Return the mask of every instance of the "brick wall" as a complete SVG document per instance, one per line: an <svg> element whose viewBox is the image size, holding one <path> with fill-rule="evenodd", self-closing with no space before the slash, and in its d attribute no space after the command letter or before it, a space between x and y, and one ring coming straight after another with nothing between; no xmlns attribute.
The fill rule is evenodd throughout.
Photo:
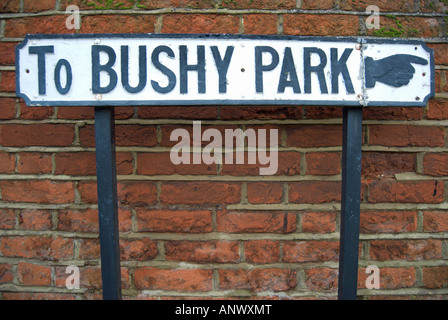
<svg viewBox="0 0 448 320"><path fill-rule="evenodd" d="M212 33L346 36L395 34L399 36L423 38L435 51L436 73L436 97L424 108L369 108L364 110L364 121L359 285L359 299L446 299L448 295L448 209L447 195L448 159L446 130L448 125L448 55L446 1L430 0L383 0L379 1L341 0L181 0L101 1L63 0L0 0L0 299L99 299L101 295L94 138L93 108L29 107L15 97L14 48L27 33L72 33L65 26L67 4L76 4L81 8L82 22L80 33L104 32L117 33ZM176 297L264 298L297 299L335 299L337 295L341 156L341 108L330 107L287 106L277 107L222 107L116 107L116 124L120 237L123 296L128 299L166 299ZM258 176L258 165L173 165L168 158L171 147L170 134L176 127L191 130L192 120L201 120L204 128L272 128L280 130L279 169L275 176ZM65 285L67 265L80 266L82 288L70 291ZM381 10L381 30L367 29L365 7L376 4ZM370 265L379 266L380 290L367 290L365 268Z"/></svg>

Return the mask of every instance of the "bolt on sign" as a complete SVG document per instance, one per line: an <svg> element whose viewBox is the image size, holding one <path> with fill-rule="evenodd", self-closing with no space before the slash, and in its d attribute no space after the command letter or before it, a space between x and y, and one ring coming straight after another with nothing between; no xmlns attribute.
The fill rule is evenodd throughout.
<svg viewBox="0 0 448 320"><path fill-rule="evenodd" d="M28 35L16 49L17 94L30 105L47 106L190 105L277 105L281 104L296 105L388 106L424 106L434 94L434 74L433 51L420 41L350 38L274 36L131 34L87 34L83 35Z"/></svg>

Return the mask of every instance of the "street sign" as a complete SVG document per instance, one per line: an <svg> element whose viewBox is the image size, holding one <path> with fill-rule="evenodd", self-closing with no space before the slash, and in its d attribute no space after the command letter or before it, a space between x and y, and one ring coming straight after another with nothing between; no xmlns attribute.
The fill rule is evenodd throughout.
<svg viewBox="0 0 448 320"><path fill-rule="evenodd" d="M420 41L350 38L274 36L131 34L72 34L68 35L28 35L16 49L17 94L30 105L37 106L199 105L330 105L353 106L425 106L429 98L434 95L434 63L433 51Z"/></svg>

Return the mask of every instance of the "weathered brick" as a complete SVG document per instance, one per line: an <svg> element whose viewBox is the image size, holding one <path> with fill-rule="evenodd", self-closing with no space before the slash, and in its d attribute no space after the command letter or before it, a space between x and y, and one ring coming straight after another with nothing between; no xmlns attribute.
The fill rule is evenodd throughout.
<svg viewBox="0 0 448 320"><path fill-rule="evenodd" d="M428 119L433 120L443 120L448 119L448 100L446 99L430 99L428 104L427 117Z"/></svg>
<svg viewBox="0 0 448 320"><path fill-rule="evenodd" d="M289 183L289 202L294 203L324 203L336 201L341 201L341 186L340 182L332 181L303 181L301 182L293 182Z"/></svg>
<svg viewBox="0 0 448 320"><path fill-rule="evenodd" d="M47 286L51 285L51 267L34 264L33 263L19 262L17 268L18 279L21 284L28 285L43 286Z"/></svg>
<svg viewBox="0 0 448 320"><path fill-rule="evenodd" d="M217 213L217 231L221 232L234 233L290 233L296 231L296 215L292 213L276 212L231 212L221 211Z"/></svg>
<svg viewBox="0 0 448 320"><path fill-rule="evenodd" d="M12 270L12 264L7 263L3 263L1 264L0 265L0 284L3 283L8 283L13 281L14 279L14 274Z"/></svg>
<svg viewBox="0 0 448 320"><path fill-rule="evenodd" d="M145 175L172 175L176 174L187 175L217 175L217 164L205 164L202 160L200 164L194 164L192 160L192 154L190 154L190 164L174 164L171 160L171 153L166 152L162 153L137 153L137 173Z"/></svg>
<svg viewBox="0 0 448 320"><path fill-rule="evenodd" d="M52 158L51 154L47 153L31 152L23 152L19 153L18 172L21 173L36 174L41 173L43 174L52 172Z"/></svg>
<svg viewBox="0 0 448 320"><path fill-rule="evenodd" d="M2 120L6 120L13 119L15 116L16 100L12 98L0 98L0 119Z"/></svg>
<svg viewBox="0 0 448 320"><path fill-rule="evenodd" d="M448 286L448 267L444 266L439 266L441 267L424 267L422 268L423 274L423 286L430 289L447 288Z"/></svg>
<svg viewBox="0 0 448 320"><path fill-rule="evenodd" d="M423 214L423 230L426 232L444 232L448 231L448 213L445 211L425 211Z"/></svg>
<svg viewBox="0 0 448 320"><path fill-rule="evenodd" d="M35 236L28 236L26 237L18 236L16 237L4 237L1 242L1 251L3 256L10 257L15 257L36 259L43 260L66 260L73 259L74 249L74 244L72 239L66 239L61 237Z"/></svg>
<svg viewBox="0 0 448 320"><path fill-rule="evenodd" d="M115 137L117 146L132 146L149 147L157 145L156 130L155 126L133 125L115 125ZM93 125L87 125L79 129L80 138L80 142L82 146L92 147L95 146L95 131Z"/></svg>
<svg viewBox="0 0 448 320"><path fill-rule="evenodd" d="M244 246L245 260L250 263L257 263L261 264L278 262L280 255L280 242L271 240L252 240L250 241L245 241Z"/></svg>
<svg viewBox="0 0 448 320"><path fill-rule="evenodd" d="M400 147L415 146L422 147L426 146L431 147L437 147L444 146L444 140L445 128L438 126L426 126L404 125L369 125L369 145L379 145L393 147Z"/></svg>
<svg viewBox="0 0 448 320"><path fill-rule="evenodd" d="M332 292L337 291L338 281L338 270L329 268L312 268L305 271L306 276L305 281L306 286L309 290L314 291L322 292L323 291L328 291Z"/></svg>
<svg viewBox="0 0 448 320"><path fill-rule="evenodd" d="M388 289L392 290L394 289L409 288L413 287L416 283L416 269L412 267L410 268L406 268L402 267L398 268L381 267L379 270L379 289ZM360 268L358 275L358 289L366 289L366 282L367 278L370 274L366 273L366 268Z"/></svg>
<svg viewBox="0 0 448 320"><path fill-rule="evenodd" d="M15 73L13 72L1 71L3 72L0 72L1 79L0 84L0 91L3 92L15 92L16 88L15 87L15 81L16 81L15 77Z"/></svg>
<svg viewBox="0 0 448 320"><path fill-rule="evenodd" d="M284 291L293 289L297 286L296 272L289 269L253 269L249 270L239 269L226 269L222 270L218 270L219 278L219 288L223 290L247 289L255 292L260 291Z"/></svg>
<svg viewBox="0 0 448 320"><path fill-rule="evenodd" d="M414 11L414 0L404 0L392 1L384 0L380 0L373 3L382 11L405 12L410 12ZM365 11L368 6L372 4L372 3L366 0L341 0L340 6L342 10Z"/></svg>
<svg viewBox="0 0 448 320"><path fill-rule="evenodd" d="M74 31L67 28L65 23L67 17L64 15L55 15L53 16L40 16L20 18L8 19L6 23L5 30L5 37L12 38L17 38L24 37L26 34L36 32L36 26L38 26L38 32L44 34L61 34L74 33Z"/></svg>
<svg viewBox="0 0 448 320"><path fill-rule="evenodd" d="M25 103L21 101L19 104L20 110L20 117L21 119L34 120L40 120L47 119L51 117L53 113L53 107L28 107Z"/></svg>
<svg viewBox="0 0 448 320"><path fill-rule="evenodd" d="M333 212L306 212L302 214L301 221L302 232L307 233L330 233L336 231L336 214Z"/></svg>
<svg viewBox="0 0 448 320"><path fill-rule="evenodd" d="M306 10L322 10L329 9L333 8L335 0L303 0L300 8Z"/></svg>
<svg viewBox="0 0 448 320"><path fill-rule="evenodd" d="M206 233L212 231L212 215L210 211L206 210L195 210L191 211L181 210L160 210L138 209L136 214L137 222L137 231L144 232L169 232L192 233Z"/></svg>
<svg viewBox="0 0 448 320"><path fill-rule="evenodd" d="M18 1L4 0L0 0L0 12L5 13L12 13L19 12L20 8L20 2Z"/></svg>
<svg viewBox="0 0 448 320"><path fill-rule="evenodd" d="M15 169L15 158L14 154L5 152L0 152L0 173L14 173Z"/></svg>
<svg viewBox="0 0 448 320"><path fill-rule="evenodd" d="M135 269L134 276L135 287L138 289L161 290L195 292L208 291L212 290L212 283L213 275L212 270L208 270L194 269L190 270L176 269L159 269L151 267L141 267Z"/></svg>
<svg viewBox="0 0 448 320"><path fill-rule="evenodd" d="M428 153L424 156L423 161L423 170L424 174L432 176L444 176L448 175L448 154L430 153Z"/></svg>
<svg viewBox="0 0 448 320"><path fill-rule="evenodd" d="M106 25L107 27L108 33L152 33L155 29L156 16L152 15L92 15L83 17L80 32L83 33L103 33Z"/></svg>
<svg viewBox="0 0 448 320"><path fill-rule="evenodd" d="M289 241L285 241L282 246L283 256L283 261L292 263L307 262L337 261L339 258L339 242L333 241L303 241L297 242Z"/></svg>
<svg viewBox="0 0 448 320"><path fill-rule="evenodd" d="M369 202L374 203L382 202L403 203L439 203L444 201L444 187L443 182L439 181L374 181L369 187Z"/></svg>
<svg viewBox="0 0 448 320"><path fill-rule="evenodd" d="M415 232L417 229L417 212L413 211L380 211L378 212L374 211L372 212L362 212L360 218L360 231L363 233L388 233L411 232Z"/></svg>
<svg viewBox="0 0 448 320"><path fill-rule="evenodd" d="M362 176L366 178L380 178L386 176L394 177L395 174L407 172L415 172L417 163L416 154L410 153L382 152L362 152Z"/></svg>
<svg viewBox="0 0 448 320"><path fill-rule="evenodd" d="M239 183L215 182L189 182L170 182L162 183L160 199L161 203L168 204L226 204L239 203L241 196L241 186Z"/></svg>
<svg viewBox="0 0 448 320"><path fill-rule="evenodd" d="M292 35L337 36L344 36L357 35L359 32L359 20L357 16L351 15L331 15L295 14L283 14L284 25L283 29L285 35Z"/></svg>
<svg viewBox="0 0 448 320"><path fill-rule="evenodd" d="M239 247L238 242L234 241L169 241L165 243L165 255L167 260L176 261L183 261L199 263L234 263L239 261Z"/></svg>
<svg viewBox="0 0 448 320"><path fill-rule="evenodd" d="M277 34L277 26L278 16L273 14L246 14L248 15L243 15L243 19L244 31L245 34Z"/></svg>
<svg viewBox="0 0 448 320"><path fill-rule="evenodd" d="M16 223L15 222L15 214L14 210L10 209L0 209L0 229L14 229Z"/></svg>
<svg viewBox="0 0 448 320"><path fill-rule="evenodd" d="M342 127L335 125L297 125L293 126L288 126L284 129L287 136L286 141L286 145L292 147L325 147L338 146L342 145Z"/></svg>
<svg viewBox="0 0 448 320"><path fill-rule="evenodd" d="M48 210L43 210L30 209L26 210L21 210L19 217L19 226L24 229L29 230L51 230L52 226L53 226L51 212Z"/></svg>
<svg viewBox="0 0 448 320"><path fill-rule="evenodd" d="M168 106L170 107L164 106L160 107L154 106L149 107L138 107L138 117L141 119L187 119L196 120L215 119L218 115L218 111L217 107L205 106L207 107L197 106Z"/></svg>
<svg viewBox="0 0 448 320"><path fill-rule="evenodd" d="M74 125L70 124L37 124L29 124L25 125L21 124L4 124L0 126L1 133L0 138L0 144L4 146L71 146L74 140Z"/></svg>
<svg viewBox="0 0 448 320"><path fill-rule="evenodd" d="M283 188L281 183L260 182L247 183L247 198L250 203L255 203L259 204L264 203L281 203L283 194Z"/></svg>
<svg viewBox="0 0 448 320"><path fill-rule="evenodd" d="M54 0L41 0L37 1L33 0L25 0L24 3L24 11L27 12L39 12L43 11L54 10L56 5Z"/></svg>
<svg viewBox="0 0 448 320"><path fill-rule="evenodd" d="M370 258L377 261L396 260L405 260L409 261L422 260L441 259L442 253L442 244L440 240L427 239L429 240L374 240L370 242Z"/></svg>
<svg viewBox="0 0 448 320"><path fill-rule="evenodd" d="M36 203L51 203L55 204L62 203L74 203L74 182L62 182L43 180L18 180L16 181L12 180L10 181L0 181L0 188L2 192L3 201Z"/></svg>
<svg viewBox="0 0 448 320"><path fill-rule="evenodd" d="M421 107L369 107L363 109L363 120L417 120L423 118L423 108Z"/></svg>
<svg viewBox="0 0 448 320"><path fill-rule="evenodd" d="M340 173L340 163L341 161L339 153L317 152L310 152L306 154L306 173L310 175L335 175Z"/></svg>
<svg viewBox="0 0 448 320"><path fill-rule="evenodd" d="M162 33L234 33L234 34L238 33L239 27L239 17L232 15L227 15L209 14L205 15L197 14L183 15L185 14L165 14L163 17Z"/></svg>
<svg viewBox="0 0 448 320"><path fill-rule="evenodd" d="M17 44L17 42L1 42L0 45L0 65L14 65L15 63L15 47ZM1 9L1 5L0 3L0 7Z"/></svg>

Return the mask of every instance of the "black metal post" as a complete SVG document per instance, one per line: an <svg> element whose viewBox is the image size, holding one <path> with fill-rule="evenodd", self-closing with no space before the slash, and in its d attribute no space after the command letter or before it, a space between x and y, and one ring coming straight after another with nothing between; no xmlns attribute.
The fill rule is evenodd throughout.
<svg viewBox="0 0 448 320"><path fill-rule="evenodd" d="M361 189L361 167L362 145L362 107L344 107L343 114L343 141L342 164L341 214L340 239L339 273L338 294L338 300L355 300L357 295L358 261L359 233Z"/></svg>
<svg viewBox="0 0 448 320"><path fill-rule="evenodd" d="M115 145L114 107L95 107L95 133L96 155L97 182L98 196L99 226L101 259L103 300L121 300L120 252L119 247L118 213L117 196L116 162Z"/></svg>

